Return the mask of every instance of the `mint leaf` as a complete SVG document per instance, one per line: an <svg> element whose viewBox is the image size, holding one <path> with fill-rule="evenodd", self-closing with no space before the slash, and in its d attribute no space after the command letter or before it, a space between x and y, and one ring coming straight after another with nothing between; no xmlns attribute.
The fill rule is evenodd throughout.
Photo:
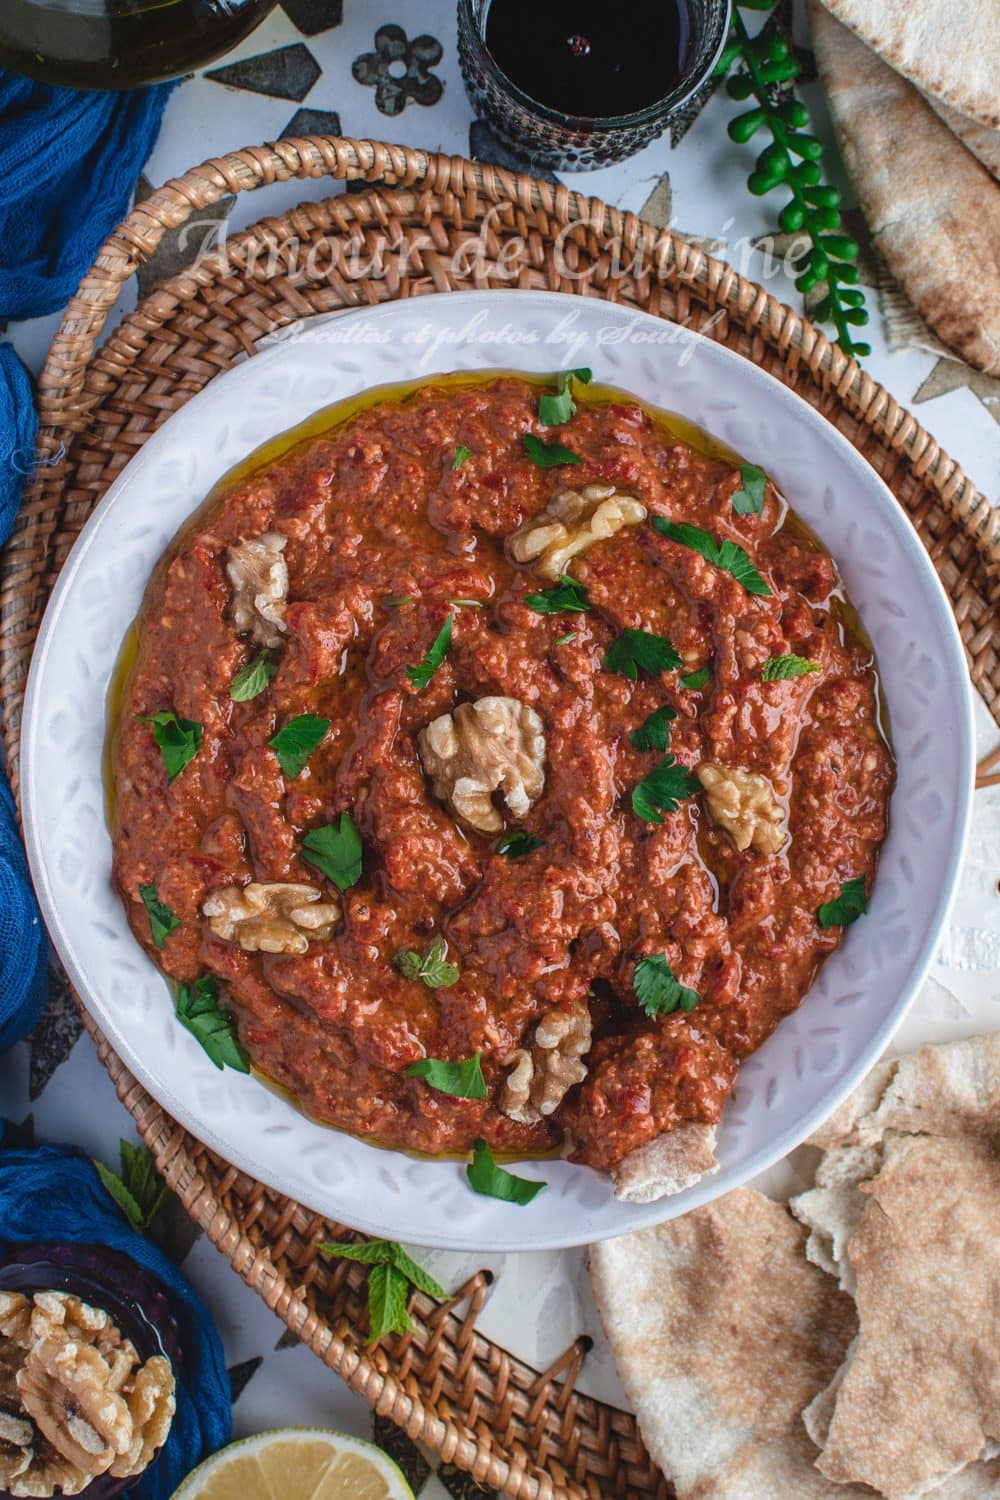
<svg viewBox="0 0 1000 1500"><path fill-rule="evenodd" d="M477 1050L472 1057L463 1061L451 1062L433 1058L425 1058L410 1065L405 1070L407 1075L424 1079L431 1088L453 1097L467 1099L481 1099L489 1097L481 1067L481 1051Z"/></svg>
<svg viewBox="0 0 1000 1500"><path fill-rule="evenodd" d="M712 564L729 573L751 594L762 597L770 597L772 592L742 547L728 538L720 544L709 532L688 523L676 523L657 516L652 518L652 526L662 535L697 552Z"/></svg>
<svg viewBox="0 0 1000 1500"><path fill-rule="evenodd" d="M514 1175L497 1165L485 1140L479 1139L474 1142L473 1160L466 1168L467 1179L475 1193L526 1206L548 1185L541 1181L525 1179Z"/></svg>
<svg viewBox="0 0 1000 1500"><path fill-rule="evenodd" d="M667 704L650 714L638 728L630 732L629 739L633 746L640 750L653 750L666 751L669 742L670 725L676 717L676 711Z"/></svg>
<svg viewBox="0 0 1000 1500"><path fill-rule="evenodd" d="M824 930L837 925L845 926L851 924L861 915L867 912L868 907L864 878L858 877L843 883L838 897L820 906L817 914L819 926Z"/></svg>
<svg viewBox="0 0 1000 1500"><path fill-rule="evenodd" d="M267 742L274 751L285 777L294 780L300 775L311 755L321 742L330 726L331 720L319 715L307 713L293 718Z"/></svg>
<svg viewBox="0 0 1000 1500"><path fill-rule="evenodd" d="M791 653L770 658L762 664L761 673L762 680L769 682L793 679L806 674L818 673L822 670L821 664Z"/></svg>
<svg viewBox="0 0 1000 1500"><path fill-rule="evenodd" d="M316 1247L327 1256L348 1259L367 1264L384 1264L392 1266L418 1289L433 1297L446 1298L449 1293L403 1250L402 1246L396 1242L374 1239L356 1244L348 1244L337 1242L323 1242Z"/></svg>
<svg viewBox="0 0 1000 1500"><path fill-rule="evenodd" d="M626 628L609 647L604 658L604 665L607 670L624 676L631 681L637 681L639 669L652 673L674 670L682 664L681 656L666 638L642 630Z"/></svg>
<svg viewBox="0 0 1000 1500"><path fill-rule="evenodd" d="M362 870L363 848L360 834L350 813L345 811L340 816L339 824L329 824L310 830L303 839L301 849L303 859L322 873L342 892L354 886L360 879Z"/></svg>
<svg viewBox="0 0 1000 1500"><path fill-rule="evenodd" d="M172 711L161 711L152 716L136 715L136 721L150 723L153 727L154 740L161 752L169 782L173 782L196 755L202 742L203 728L201 723L180 718Z"/></svg>
<svg viewBox="0 0 1000 1500"><path fill-rule="evenodd" d="M666 956L661 953L643 958L636 966L633 978L633 987L641 1008L649 1019L678 1010L691 1011L696 1007L700 998L696 991L681 984L674 976Z"/></svg>
<svg viewBox="0 0 1000 1500"><path fill-rule="evenodd" d="M145 1232L169 1195L169 1190L157 1175L152 1154L147 1148L134 1146L121 1139L119 1151L121 1176L117 1175L97 1159L93 1163L103 1185L134 1229L141 1233Z"/></svg>
<svg viewBox="0 0 1000 1500"><path fill-rule="evenodd" d="M592 379L592 372L588 367L563 372L559 378L558 395L545 394L540 397L538 414L541 425L550 426L561 425L570 419L575 413L577 409L571 394L571 383L574 378L587 385Z"/></svg>
<svg viewBox="0 0 1000 1500"><path fill-rule="evenodd" d="M440 631L420 663L407 665L405 674L418 690L422 690L442 663L451 643L454 620L454 615L450 612Z"/></svg>
<svg viewBox="0 0 1000 1500"><path fill-rule="evenodd" d="M527 434L524 438L524 447L527 457L538 466L545 468L560 466L564 464L579 465L583 463L582 457L563 445L555 442L548 444L535 435Z"/></svg>
<svg viewBox="0 0 1000 1500"><path fill-rule="evenodd" d="M277 672L279 663L275 654L267 650L263 650L234 675L230 689L230 699L235 702L249 701L263 692L273 679Z"/></svg>
<svg viewBox="0 0 1000 1500"><path fill-rule="evenodd" d="M446 960L447 945L441 936L435 938L424 956L412 950L399 952L393 962L405 978L422 981L427 987L433 989L450 987L455 984L460 976L460 969Z"/></svg>
<svg viewBox="0 0 1000 1500"><path fill-rule="evenodd" d="M765 499L766 476L760 468L749 464L743 464L740 469L741 477L741 487L732 494L732 508L739 515L759 514L763 511Z"/></svg>
<svg viewBox="0 0 1000 1500"><path fill-rule="evenodd" d="M676 763L674 755L666 755L659 765L636 785L631 795L632 810L643 820L658 824L664 822L660 812L671 813L676 811L679 802L697 793L700 789L700 785L694 776L684 767Z"/></svg>
<svg viewBox="0 0 1000 1500"><path fill-rule="evenodd" d="M232 1018L219 1004L216 983L212 976L205 976L194 983L182 985L177 993L176 1014L178 1019L194 1036L215 1066L221 1070L226 1066L245 1074L250 1072L249 1057L239 1041Z"/></svg>
<svg viewBox="0 0 1000 1500"><path fill-rule="evenodd" d="M143 1220L143 1214L139 1205L120 1179L107 1167L97 1159L93 1159L93 1165L103 1186L120 1210L131 1227L141 1233L146 1226Z"/></svg>
<svg viewBox="0 0 1000 1500"><path fill-rule="evenodd" d="M370 1324L369 1344L375 1343L388 1333L404 1334L414 1329L407 1308L409 1289L406 1278L392 1266L384 1263L377 1263L372 1266L368 1280L368 1305Z"/></svg>
<svg viewBox="0 0 1000 1500"><path fill-rule="evenodd" d="M169 906L159 900L155 884L149 884L138 887L138 893L144 904L148 913L153 944L158 949L162 949L169 934L181 925L180 920Z"/></svg>
<svg viewBox="0 0 1000 1500"><path fill-rule="evenodd" d="M710 667L705 667L679 678L680 685L690 691L699 691L707 685L711 678L712 674Z"/></svg>
<svg viewBox="0 0 1000 1500"><path fill-rule="evenodd" d="M473 456L472 450L463 445L457 445L451 466L452 470L457 470L463 464Z"/></svg>
<svg viewBox="0 0 1000 1500"><path fill-rule="evenodd" d="M499 841L496 847L496 852L505 855L510 859L519 858L543 846L543 840L527 830L514 829L504 834Z"/></svg>
<svg viewBox="0 0 1000 1500"><path fill-rule="evenodd" d="M586 612L589 608L589 601L586 587L567 575L561 575L556 584L536 594L525 595L525 602L535 611L542 614L555 614L563 612Z"/></svg>

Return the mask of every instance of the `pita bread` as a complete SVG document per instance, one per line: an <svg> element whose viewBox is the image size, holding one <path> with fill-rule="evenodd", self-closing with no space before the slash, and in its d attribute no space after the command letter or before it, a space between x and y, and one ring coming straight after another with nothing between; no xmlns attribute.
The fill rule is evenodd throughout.
<svg viewBox="0 0 1000 1500"><path fill-rule="evenodd" d="M988 1144L973 1137L887 1136L879 1175L859 1187L865 1206L846 1249L854 1274L859 1333L831 1385L804 1412L805 1426L822 1449L815 1463L820 1471L839 1485L869 1484L890 1500L915 1500L991 1451L1000 1437L1000 1159Z"/></svg>
<svg viewBox="0 0 1000 1500"><path fill-rule="evenodd" d="M928 325L948 347L986 373L1000 372L1000 188L970 151L941 122L917 90L862 43L816 0L807 1L818 72L828 99L844 161L876 245L894 278Z"/></svg>
<svg viewBox="0 0 1000 1500"><path fill-rule="evenodd" d="M988 127L959 113L933 96L925 93L923 97L939 117L988 170L994 178L1000 180L1000 130Z"/></svg>
<svg viewBox="0 0 1000 1500"><path fill-rule="evenodd" d="M647 1203L685 1190L704 1176L716 1172L721 1165L713 1153L718 1127L683 1121L674 1129L633 1150L612 1170L615 1197L625 1201Z"/></svg>
<svg viewBox="0 0 1000 1500"><path fill-rule="evenodd" d="M674 1485L680 1500L873 1500L868 1490L832 1483L813 1466L817 1451L803 1425L800 1412L833 1377L855 1333L854 1307L832 1279L804 1260L804 1232L785 1208L750 1190L737 1190L711 1205L650 1230L591 1247L590 1264L596 1296L622 1382L637 1415L648 1450Z"/></svg>
<svg viewBox="0 0 1000 1500"><path fill-rule="evenodd" d="M993 0L824 0L829 11L897 71L956 110L990 127L1000 126L1000 9Z"/></svg>

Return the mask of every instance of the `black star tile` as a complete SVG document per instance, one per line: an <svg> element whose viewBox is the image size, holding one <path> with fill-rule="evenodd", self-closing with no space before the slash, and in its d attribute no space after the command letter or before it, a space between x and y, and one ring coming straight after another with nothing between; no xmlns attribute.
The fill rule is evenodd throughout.
<svg viewBox="0 0 1000 1500"><path fill-rule="evenodd" d="M431 1468L419 1446L388 1418L373 1415L372 1442L387 1453L398 1466L415 1495L419 1495L431 1472Z"/></svg>
<svg viewBox="0 0 1000 1500"><path fill-rule="evenodd" d="M342 23L342 0L281 0L281 7L299 31L308 37L336 27Z"/></svg>
<svg viewBox="0 0 1000 1500"><path fill-rule="evenodd" d="M166 1199L157 1221L155 1239L166 1255L177 1265L181 1265L203 1232L186 1211L178 1198L171 1192Z"/></svg>
<svg viewBox="0 0 1000 1500"><path fill-rule="evenodd" d="M482 1486L468 1473L449 1464L444 1464L437 1471L438 1478L453 1500L501 1500L497 1492L491 1488Z"/></svg>
<svg viewBox="0 0 1000 1500"><path fill-rule="evenodd" d="M297 1347L301 1341L298 1336L291 1329L286 1328L281 1335L275 1346L275 1350L281 1350Z"/></svg>
<svg viewBox="0 0 1000 1500"><path fill-rule="evenodd" d="M391 184L381 179L368 180L364 179L357 179L345 183L345 193L356 195L363 193L371 189L381 189L392 190L397 184Z"/></svg>
<svg viewBox="0 0 1000 1500"><path fill-rule="evenodd" d="M321 68L305 43L296 43L248 58L210 71L204 76L225 85L274 97L302 101L321 74Z"/></svg>
<svg viewBox="0 0 1000 1500"><path fill-rule="evenodd" d="M324 111L301 107L288 121L281 132L281 136L285 138L313 135L330 135L339 136L341 132L341 123L339 114L334 111Z"/></svg>
<svg viewBox="0 0 1000 1500"><path fill-rule="evenodd" d="M548 167L536 164L527 156L520 156L498 138L485 120L477 119L470 124L469 135L470 155L473 160L484 163L491 163L515 172L525 172L552 183L558 183L559 179Z"/></svg>
<svg viewBox="0 0 1000 1500"><path fill-rule="evenodd" d="M23 1120L17 1123L9 1120L0 1120L0 1124L4 1125L3 1145L12 1148L30 1149L35 1146L34 1119L33 1114L28 1114Z"/></svg>
<svg viewBox="0 0 1000 1500"><path fill-rule="evenodd" d="M229 1377L231 1392L231 1399L234 1405L264 1361L262 1356L257 1356L230 1367L227 1372Z"/></svg>
<svg viewBox="0 0 1000 1500"><path fill-rule="evenodd" d="M33 1101L37 1099L60 1064L65 1061L83 1031L83 1025L66 976L58 960L52 957L48 978L48 997L38 1022L30 1035L29 1098Z"/></svg>
<svg viewBox="0 0 1000 1500"><path fill-rule="evenodd" d="M223 241L225 237L225 228L235 199L228 195L215 204L202 209L175 229L165 231L154 251L139 268L136 274L140 298L148 295L158 281L174 274ZM135 199L137 205L148 198L153 189L147 178L142 174L136 186Z"/></svg>

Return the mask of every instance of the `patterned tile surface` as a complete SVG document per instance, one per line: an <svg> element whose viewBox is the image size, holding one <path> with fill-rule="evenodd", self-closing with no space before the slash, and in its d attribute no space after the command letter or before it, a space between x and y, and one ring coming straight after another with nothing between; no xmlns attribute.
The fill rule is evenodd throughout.
<svg viewBox="0 0 1000 1500"><path fill-rule="evenodd" d="M224 64L177 90L138 195L210 155L287 134L331 133L401 139L409 145L460 153L512 167L520 165L471 114L457 65L453 0L414 0L394 6L366 0L286 0ZM490 1494L427 1454L345 1389L230 1270L173 1200L157 1220L156 1236L201 1290L219 1321L229 1359L238 1435L289 1422L334 1426L372 1437L392 1453L422 1500L469 1500ZM773 205L749 197L744 184L752 158L731 146L724 133L732 108L720 89L707 87L660 140L622 166L563 177L567 184L686 231L796 305L785 259L790 247L773 234ZM60 970L53 968L48 1004L32 1039L0 1057L0 1112L15 1121L19 1139L68 1140L112 1163L120 1135L133 1138L132 1126L81 1029ZM582 1251L493 1258L417 1252L432 1274L454 1285L483 1262L498 1273L480 1322L483 1332L542 1366L582 1332L596 1338L580 1383L595 1394L622 1402L589 1291ZM1000 789L980 795L975 835L948 939L908 1026L942 1039L968 1031L970 1003L995 1002L1000 1025L1000 965L989 935L1000 921L995 852L1000 840ZM883 330L873 307L871 373L905 403L919 403L921 419L988 492L997 491L1000 383L913 343L900 350ZM315 199L329 194L331 183L321 180L229 198L201 216L196 239L168 234L139 278L139 294L180 265L205 236L216 237L290 205L294 194ZM13 327L13 340L28 362L40 368L54 320ZM981 704L976 711L982 753L996 743L996 730ZM815 86L807 90L818 133L829 138L830 124Z"/></svg>

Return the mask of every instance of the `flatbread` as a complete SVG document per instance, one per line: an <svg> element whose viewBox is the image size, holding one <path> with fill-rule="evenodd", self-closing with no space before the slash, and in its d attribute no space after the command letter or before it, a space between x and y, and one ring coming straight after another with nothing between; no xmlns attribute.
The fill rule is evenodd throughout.
<svg viewBox="0 0 1000 1500"><path fill-rule="evenodd" d="M924 93L923 97L939 117L988 170L994 178L1000 180L1000 129L991 128L956 111L932 95Z"/></svg>
<svg viewBox="0 0 1000 1500"><path fill-rule="evenodd" d="M943 344L986 373L1000 372L1000 187L962 142L944 126L916 88L867 48L817 0L806 0L818 71L826 92L846 167L877 247L907 297Z"/></svg>
<svg viewBox="0 0 1000 1500"><path fill-rule="evenodd" d="M866 1205L846 1249L854 1274L859 1333L831 1384L803 1413L806 1427L821 1448L816 1467L839 1485L869 1484L890 1500L916 1500L977 1459L996 1451L1000 1425L1000 1160L989 1144L973 1136L888 1135L880 1174L859 1188Z"/></svg>
<svg viewBox="0 0 1000 1500"><path fill-rule="evenodd" d="M804 1260L804 1232L784 1206L743 1188L713 1204L650 1230L591 1247L590 1266L597 1300L625 1391L634 1407L649 1451L674 1485L680 1500L872 1500L868 1490L832 1483L812 1465L817 1452L802 1423L801 1411L837 1372L856 1329L854 1307L832 1279Z"/></svg>
<svg viewBox="0 0 1000 1500"><path fill-rule="evenodd" d="M719 1170L720 1163L713 1153L718 1127L683 1121L674 1129L635 1149L612 1169L614 1195L624 1201L647 1203L685 1190L703 1177Z"/></svg>
<svg viewBox="0 0 1000 1500"><path fill-rule="evenodd" d="M993 0L825 0L828 9L897 71L956 110L990 127L1000 126L1000 9Z"/></svg>

